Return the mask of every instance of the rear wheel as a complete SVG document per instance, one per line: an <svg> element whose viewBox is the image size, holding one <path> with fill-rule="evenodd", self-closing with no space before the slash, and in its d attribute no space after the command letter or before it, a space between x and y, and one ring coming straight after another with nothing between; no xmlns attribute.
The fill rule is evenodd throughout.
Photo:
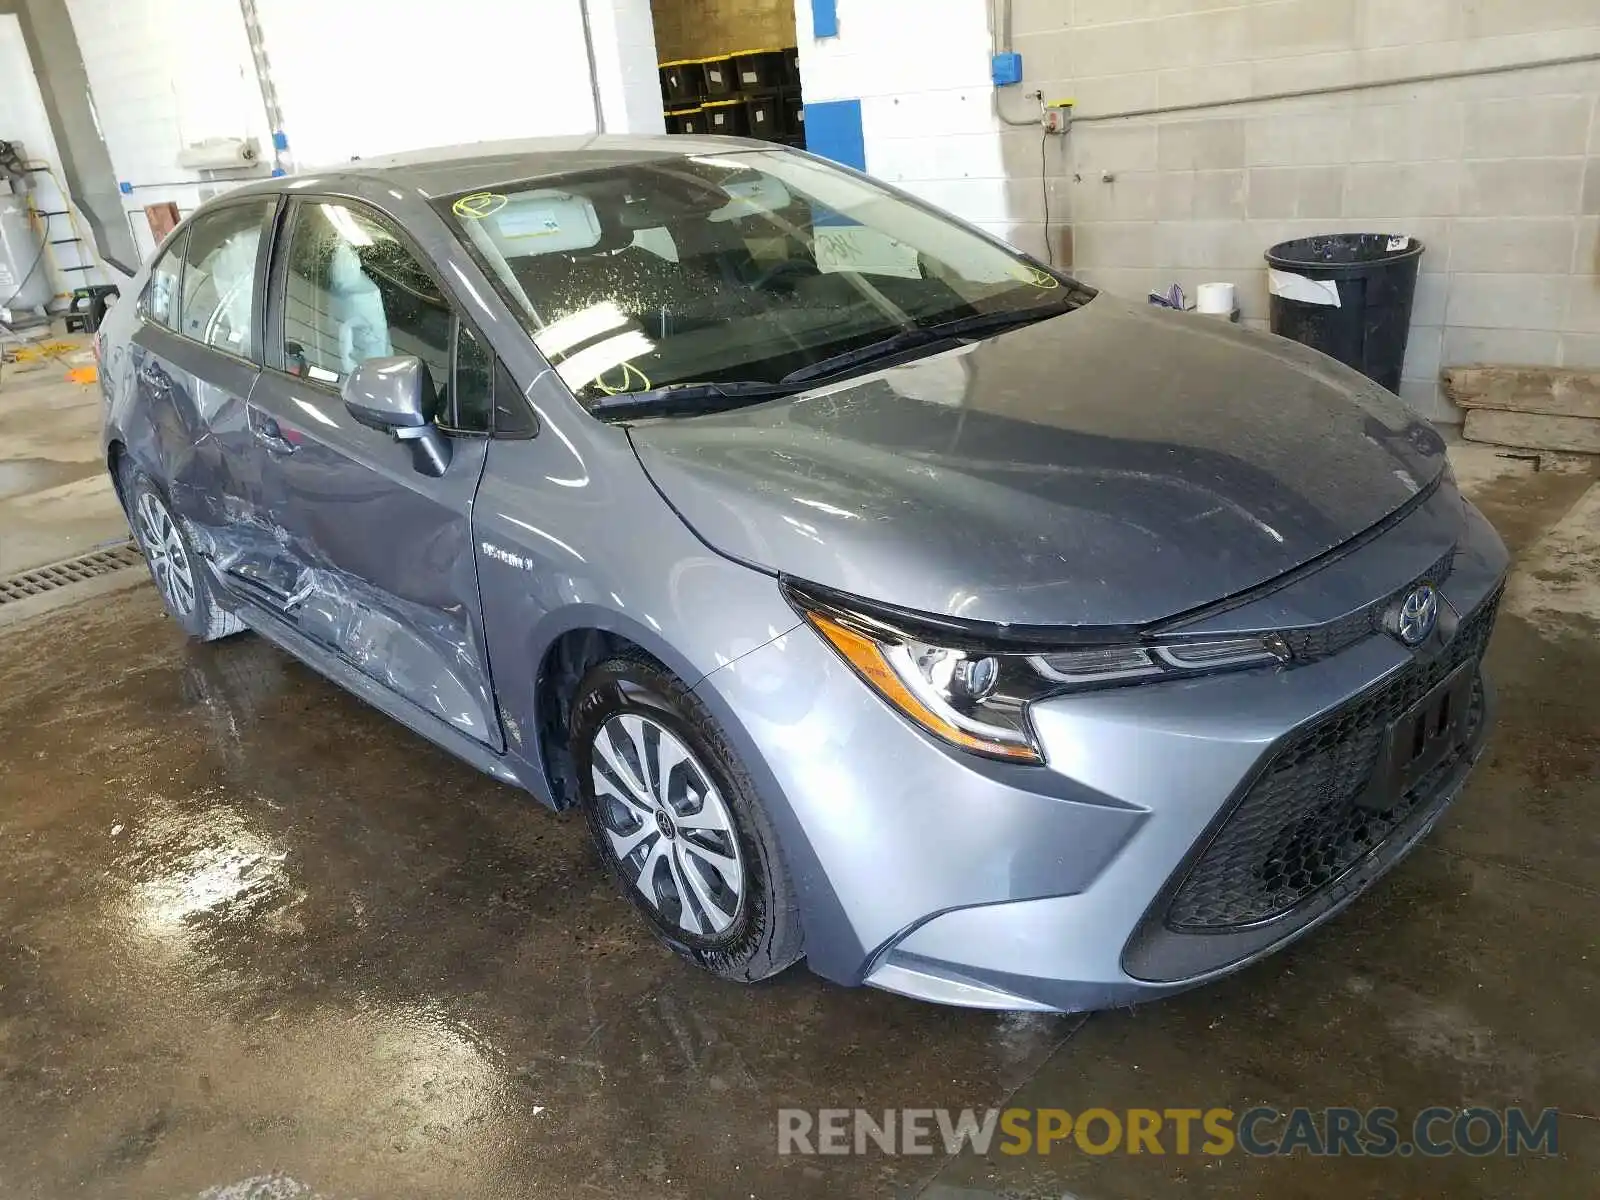
<svg viewBox="0 0 1600 1200"><path fill-rule="evenodd" d="M243 623L219 604L204 568L171 509L165 495L146 473L124 466L123 477L131 524L167 612L190 636L207 642L243 631Z"/></svg>
<svg viewBox="0 0 1600 1200"><path fill-rule="evenodd" d="M796 901L770 823L750 777L703 704L679 679L644 658L618 657L591 669L581 681L573 712L572 743L585 813L597 848L609 872L660 939L681 956L722 978L749 983L778 973L802 956L802 942Z"/></svg>

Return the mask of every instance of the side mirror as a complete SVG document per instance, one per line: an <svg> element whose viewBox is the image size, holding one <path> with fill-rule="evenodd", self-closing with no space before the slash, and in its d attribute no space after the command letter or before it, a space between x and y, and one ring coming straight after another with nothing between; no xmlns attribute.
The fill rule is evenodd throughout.
<svg viewBox="0 0 1600 1200"><path fill-rule="evenodd" d="M435 477L441 476L450 463L450 443L427 416L429 399L436 394L427 365L415 356L390 356L372 358L359 363L346 379L340 392L346 408L356 422L411 444L415 467L420 473Z"/></svg>

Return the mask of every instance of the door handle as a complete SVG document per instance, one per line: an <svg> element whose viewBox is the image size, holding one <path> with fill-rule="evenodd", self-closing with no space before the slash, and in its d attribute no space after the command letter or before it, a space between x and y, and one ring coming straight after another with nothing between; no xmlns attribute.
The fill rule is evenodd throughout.
<svg viewBox="0 0 1600 1200"><path fill-rule="evenodd" d="M284 436L276 418L252 412L250 419L252 437L270 452L278 454L293 454L298 446Z"/></svg>

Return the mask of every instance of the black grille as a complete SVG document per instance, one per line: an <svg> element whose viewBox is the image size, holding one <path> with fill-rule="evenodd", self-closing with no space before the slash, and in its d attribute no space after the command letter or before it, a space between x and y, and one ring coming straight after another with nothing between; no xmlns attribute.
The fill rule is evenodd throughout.
<svg viewBox="0 0 1600 1200"><path fill-rule="evenodd" d="M1381 631L1386 614L1399 600L1420 583L1427 582L1437 585L1443 582L1452 569L1455 551L1453 547L1439 562L1412 582L1366 608L1324 625L1283 631L1282 635L1296 660L1309 661L1335 654L1362 639Z"/></svg>
<svg viewBox="0 0 1600 1200"><path fill-rule="evenodd" d="M1440 763L1385 811L1373 811L1355 803L1375 770L1387 727L1463 664L1481 659L1493 627L1500 597L1497 592L1461 625L1451 643L1433 661L1420 661L1333 713L1293 735L1223 823L1178 888L1167 913L1167 926L1179 932L1212 932L1260 923L1284 914L1346 872L1438 797L1438 789L1456 765L1459 754ZM1482 717L1482 682L1473 687L1468 745Z"/></svg>

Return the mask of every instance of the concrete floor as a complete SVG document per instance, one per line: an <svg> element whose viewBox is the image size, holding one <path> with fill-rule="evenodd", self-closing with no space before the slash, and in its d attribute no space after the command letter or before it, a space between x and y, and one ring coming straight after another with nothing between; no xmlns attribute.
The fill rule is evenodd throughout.
<svg viewBox="0 0 1600 1200"><path fill-rule="evenodd" d="M700 978L656 947L598 869L579 819L557 818L453 761L250 635L207 648L184 643L146 584L36 618L0 638L0 1193L8 1197L307 1198L618 1196L1232 1197L1591 1196L1600 1173L1600 613L1600 489L1586 473L1545 472L1462 447L1457 470L1516 548L1521 566L1490 655L1502 698L1500 729L1464 798L1417 852L1345 915L1297 946L1225 982L1161 1004L1086 1018L963 1013L824 984L800 970L751 990ZM1134 1157L778 1158L777 1107L1246 1107L1257 1105L1525 1106L1562 1109L1560 1158L1278 1160ZM106 533L103 486L82 525L49 533L18 498L0 503L0 545L46 548ZM90 457L21 434L29 458L77 473ZM21 393L9 379L0 390L0 422Z"/></svg>
<svg viewBox="0 0 1600 1200"><path fill-rule="evenodd" d="M99 446L102 405L98 385L67 382L65 373L72 367L92 363L85 337L57 338L84 349L58 357L0 366L0 578L69 557L110 541L127 537L127 524L108 485Z"/></svg>

